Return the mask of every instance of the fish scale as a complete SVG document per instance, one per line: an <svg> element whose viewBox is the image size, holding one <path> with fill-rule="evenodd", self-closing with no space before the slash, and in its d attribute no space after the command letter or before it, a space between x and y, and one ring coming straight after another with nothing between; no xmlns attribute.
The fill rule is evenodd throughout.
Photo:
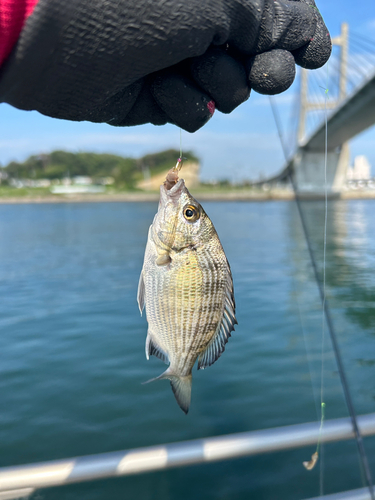
<svg viewBox="0 0 375 500"><path fill-rule="evenodd" d="M213 224L201 206L192 196L181 178L170 190L161 185L159 209L149 230L144 261L138 288L138 301L141 312L145 306L148 325L148 330L146 342L146 356L155 355L169 364L169 368L161 375L155 379L169 379L178 404L186 414L190 406L192 377L192 369L198 358L198 369L207 367L214 363L221 355L236 323L232 278L229 264Z"/></svg>

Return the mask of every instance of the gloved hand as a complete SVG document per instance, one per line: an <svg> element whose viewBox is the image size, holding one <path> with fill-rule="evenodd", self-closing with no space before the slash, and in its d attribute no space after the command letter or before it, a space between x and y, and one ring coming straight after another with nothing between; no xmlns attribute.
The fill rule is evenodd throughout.
<svg viewBox="0 0 375 500"><path fill-rule="evenodd" d="M261 93L276 94L286 90L294 80L296 63L306 68L318 68L326 62L331 52L331 43L329 34L313 0L73 0L66 2L59 0L39 0L32 15L28 18L16 46L0 73L0 100L21 109L36 110L48 116L70 120L104 122L118 126L136 125L150 122L156 125L173 123L190 132L194 132L206 123L216 108L227 114L249 97L251 88Z"/></svg>

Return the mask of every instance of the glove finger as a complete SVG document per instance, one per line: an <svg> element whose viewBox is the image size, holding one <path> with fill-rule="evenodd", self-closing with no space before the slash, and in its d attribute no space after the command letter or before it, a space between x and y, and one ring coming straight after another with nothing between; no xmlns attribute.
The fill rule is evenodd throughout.
<svg viewBox="0 0 375 500"><path fill-rule="evenodd" d="M324 65L328 60L331 54L332 46L330 35L322 17L317 9L313 0L303 0L309 3L314 11L317 21L316 29L314 35L309 43L293 51L296 63L301 66L307 69L316 69Z"/></svg>
<svg viewBox="0 0 375 500"><path fill-rule="evenodd" d="M48 115L67 119L80 120L84 119L93 122L101 123L106 122L115 125L122 120L133 107L141 91L144 79L141 79L124 88L120 91L106 98L103 96L102 100L85 109L85 114L83 119L80 115L66 116L62 114L62 110L68 109L64 107L56 100L60 104L59 113L53 113L52 109L49 110ZM77 107L72 105L71 104L70 113L72 110L76 111Z"/></svg>
<svg viewBox="0 0 375 500"><path fill-rule="evenodd" d="M262 53L273 48L279 48L287 50L293 50L307 43L313 36L317 22L315 14L311 6L298 0L262 0L258 2L247 1L241 8L236 6L236 11L231 13L232 20L230 34L227 42L233 47L242 53L250 55ZM256 32L252 26L257 26Z"/></svg>
<svg viewBox="0 0 375 500"><path fill-rule="evenodd" d="M203 126L213 115L215 108L215 104L211 97L198 88L196 84L187 77L179 74L170 70L165 70L156 74L151 85L151 90L156 102L168 117L168 122L173 123L185 130L189 132L194 132Z"/></svg>
<svg viewBox="0 0 375 500"><path fill-rule="evenodd" d="M110 125L119 126L132 126L150 123L154 125L165 125L168 121L168 117L156 102L150 90L149 82L146 80L137 98L135 103L128 113L124 117L124 115L119 119L107 121Z"/></svg>
<svg viewBox="0 0 375 500"><path fill-rule="evenodd" d="M286 90L292 85L296 74L294 59L293 55L288 51L279 49L275 49L270 51L257 55L249 60L248 65L248 77L249 83L252 89L261 94L272 95L278 94Z"/></svg>
<svg viewBox="0 0 375 500"><path fill-rule="evenodd" d="M211 48L203 55L193 59L191 66L192 77L205 92L212 97L218 110L224 113L230 113L239 105L248 99L250 95L250 88L247 81L247 77L244 65L229 55L224 50L217 48Z"/></svg>
<svg viewBox="0 0 375 500"><path fill-rule="evenodd" d="M298 0L291 0L277 1L269 0L265 2L258 38L254 48L253 52L257 54L275 48L285 49L289 51L305 45L313 36L316 28L317 20L315 13L312 7L306 3Z"/></svg>

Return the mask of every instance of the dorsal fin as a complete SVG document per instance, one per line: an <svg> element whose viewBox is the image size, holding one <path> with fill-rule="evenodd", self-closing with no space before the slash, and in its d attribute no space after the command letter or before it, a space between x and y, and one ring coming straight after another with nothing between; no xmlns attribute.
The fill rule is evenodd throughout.
<svg viewBox="0 0 375 500"><path fill-rule="evenodd" d="M227 282L225 292L225 299L222 319L221 320L215 333L208 347L199 355L198 362L198 369L203 369L213 364L221 355L225 349L225 345L228 341L232 331L234 331L234 326L237 322L235 315L235 302L234 297L233 282L229 264L227 261L228 271Z"/></svg>
<svg viewBox="0 0 375 500"><path fill-rule="evenodd" d="M169 358L167 354L161 349L151 337L149 332L148 332L146 340L145 350L146 352L146 357L148 360L150 355L153 355L160 359L165 363L168 364L169 362Z"/></svg>

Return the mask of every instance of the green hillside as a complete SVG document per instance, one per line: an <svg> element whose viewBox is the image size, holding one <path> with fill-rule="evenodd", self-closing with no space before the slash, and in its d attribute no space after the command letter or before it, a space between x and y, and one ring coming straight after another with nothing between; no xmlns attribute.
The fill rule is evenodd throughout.
<svg viewBox="0 0 375 500"><path fill-rule="evenodd" d="M8 183L13 179L61 179L65 177L86 176L93 178L114 177L115 185L122 188L132 189L138 180L142 178L144 169L148 169L152 175L174 166L179 155L178 151L171 149L164 151L147 155L140 158L127 158L110 154L99 154L86 152L74 153L63 151L55 151L48 154L33 155L23 162L12 162L0 169L1 172L8 174L0 177L7 177L4 182ZM192 161L198 161L197 157L191 152L186 152L183 156Z"/></svg>

